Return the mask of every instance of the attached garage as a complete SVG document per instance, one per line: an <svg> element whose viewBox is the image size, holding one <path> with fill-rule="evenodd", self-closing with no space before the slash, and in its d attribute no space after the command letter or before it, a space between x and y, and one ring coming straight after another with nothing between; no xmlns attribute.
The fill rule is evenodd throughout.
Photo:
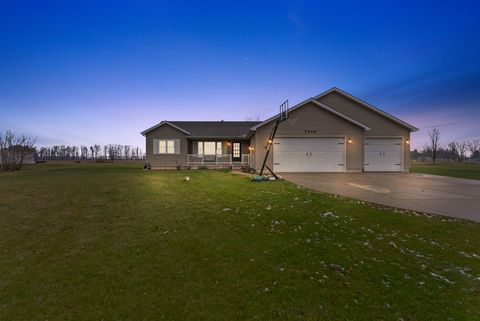
<svg viewBox="0 0 480 321"><path fill-rule="evenodd" d="M364 152L365 158L364 171L403 171L403 149L402 138L365 138L365 150Z"/></svg>
<svg viewBox="0 0 480 321"><path fill-rule="evenodd" d="M275 138L273 149L273 170L276 172L345 172L345 137L320 137L312 138L308 137L301 138Z"/></svg>

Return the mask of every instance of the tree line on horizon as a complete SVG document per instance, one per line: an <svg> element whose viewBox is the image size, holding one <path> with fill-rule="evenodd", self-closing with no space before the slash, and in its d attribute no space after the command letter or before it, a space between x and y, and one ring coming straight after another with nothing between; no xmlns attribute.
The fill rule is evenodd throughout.
<svg viewBox="0 0 480 321"><path fill-rule="evenodd" d="M114 160L135 160L144 159L144 154L142 149L137 146L114 144L103 145L95 144L90 146L80 145L81 146L69 145L61 145L43 146L36 149L35 156L36 160Z"/></svg>
<svg viewBox="0 0 480 321"><path fill-rule="evenodd" d="M39 161L58 160L73 160L77 161L84 160L108 160L113 162L115 160L140 160L145 158L143 151L137 146L114 144L101 145L95 144L90 146L80 145L82 146L59 145L36 147L37 139L23 134L19 135L8 129L4 134L0 132L0 171L7 171L20 170L23 164L28 163L34 163Z"/></svg>
<svg viewBox="0 0 480 321"><path fill-rule="evenodd" d="M411 160L431 160L434 164L437 160L458 161L460 162L465 161L480 161L480 139L475 139L464 141L453 141L448 143L446 147L442 147L440 138L441 134L439 128L435 127L428 133L428 139L421 152L416 149L411 152Z"/></svg>

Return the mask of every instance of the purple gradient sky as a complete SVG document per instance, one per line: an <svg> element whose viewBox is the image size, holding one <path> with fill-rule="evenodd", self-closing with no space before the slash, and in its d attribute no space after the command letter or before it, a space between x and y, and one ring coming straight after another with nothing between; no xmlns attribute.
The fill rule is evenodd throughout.
<svg viewBox="0 0 480 321"><path fill-rule="evenodd" d="M101 1L1 1L0 6L0 132L8 129L39 137L39 145L66 144L120 143L144 146L144 141L139 132L162 120L244 120L248 117L265 119L277 112L279 104L288 98L291 105L336 86L420 128L412 137L412 148L422 147L427 131L433 126L440 126L443 142L480 137L480 6L479 1L404 1L396 3L385 1L362 3L343 1L322 3L303 1L258 2L252 1L224 2Z"/></svg>

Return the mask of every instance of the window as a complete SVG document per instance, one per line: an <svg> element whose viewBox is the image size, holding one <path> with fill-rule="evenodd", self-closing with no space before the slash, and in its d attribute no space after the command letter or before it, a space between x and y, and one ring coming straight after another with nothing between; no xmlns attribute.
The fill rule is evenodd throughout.
<svg viewBox="0 0 480 321"><path fill-rule="evenodd" d="M153 142L153 154L179 154L180 152L180 140L178 139L154 139Z"/></svg>
<svg viewBox="0 0 480 321"><path fill-rule="evenodd" d="M203 155L219 155L223 154L223 146L222 142L207 142L199 141L197 147L198 145L198 154Z"/></svg>
<svg viewBox="0 0 480 321"><path fill-rule="evenodd" d="M216 153L216 143L214 142L204 142L204 154L207 155L215 155Z"/></svg>
<svg viewBox="0 0 480 321"><path fill-rule="evenodd" d="M240 143L236 142L237 143L233 143L233 158L240 158Z"/></svg>
<svg viewBox="0 0 480 321"><path fill-rule="evenodd" d="M175 152L175 142L172 140L167 140L166 143L167 141L166 152L168 154L174 154Z"/></svg>

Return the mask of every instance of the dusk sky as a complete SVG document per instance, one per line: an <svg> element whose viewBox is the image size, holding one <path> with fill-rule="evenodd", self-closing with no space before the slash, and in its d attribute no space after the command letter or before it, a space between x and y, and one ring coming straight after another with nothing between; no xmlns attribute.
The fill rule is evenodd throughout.
<svg viewBox="0 0 480 321"><path fill-rule="evenodd" d="M39 145L113 143L145 146L141 131L163 120L225 120L266 119L278 111L278 105L288 98L291 105L336 86L420 128L412 137L412 147L422 147L428 129L437 125L442 133L442 143L480 137L480 1L327 1L273 1L195 1L36 1L0 0L0 131L10 130L38 137Z"/></svg>

